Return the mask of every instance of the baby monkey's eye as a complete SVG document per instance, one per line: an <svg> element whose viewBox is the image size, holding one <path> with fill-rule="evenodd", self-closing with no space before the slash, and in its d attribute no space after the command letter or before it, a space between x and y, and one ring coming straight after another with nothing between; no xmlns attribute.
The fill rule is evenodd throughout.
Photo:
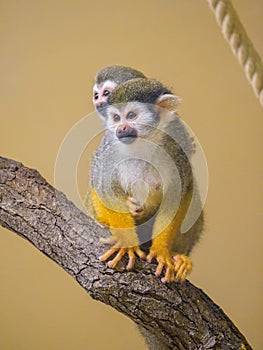
<svg viewBox="0 0 263 350"><path fill-rule="evenodd" d="M103 96L107 96L111 93L110 92L109 90L106 90L103 92Z"/></svg>
<svg viewBox="0 0 263 350"><path fill-rule="evenodd" d="M118 120L119 122L121 118L120 117L118 114L114 114L113 116L113 120L117 122Z"/></svg>
<svg viewBox="0 0 263 350"><path fill-rule="evenodd" d="M127 116L128 119L134 119L136 117L136 113L135 113L131 111L131 112L128 113Z"/></svg>
<svg viewBox="0 0 263 350"><path fill-rule="evenodd" d="M98 93L94 93L94 99L97 100L99 96L99 94Z"/></svg>

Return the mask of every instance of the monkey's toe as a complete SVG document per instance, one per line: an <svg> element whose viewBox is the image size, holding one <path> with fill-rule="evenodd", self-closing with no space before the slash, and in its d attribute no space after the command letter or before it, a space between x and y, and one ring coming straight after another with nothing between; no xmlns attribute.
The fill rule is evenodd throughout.
<svg viewBox="0 0 263 350"><path fill-rule="evenodd" d="M145 254L139 247L121 248L114 246L103 254L99 259L103 262L109 259L112 255L116 254L114 258L112 260L108 261L107 266L113 269L117 267L118 264L121 260L127 253L128 257L128 262L126 266L126 270L131 270L134 266L136 258L136 255L143 259L145 258Z"/></svg>
<svg viewBox="0 0 263 350"><path fill-rule="evenodd" d="M126 249L124 248L120 248L118 252L114 258L115 259L113 259L107 263L107 266L113 269L116 268L117 265L122 258L126 253Z"/></svg>
<svg viewBox="0 0 263 350"><path fill-rule="evenodd" d="M147 257L147 262L151 262L154 257L156 259L158 263L155 274L156 276L160 276L163 272L164 273L164 277L160 280L164 283L169 283L174 281L175 277L175 267L173 261L168 252L164 252L162 253L151 250Z"/></svg>
<svg viewBox="0 0 263 350"><path fill-rule="evenodd" d="M169 283L174 281L175 277L174 269L172 267L172 269L168 267L167 267L165 272L165 276L161 279L162 283Z"/></svg>
<svg viewBox="0 0 263 350"><path fill-rule="evenodd" d="M176 273L175 280L177 282L181 282L185 280L192 270L192 263L191 259L187 256L182 254L178 254L174 256L173 257L173 258L175 262L175 269Z"/></svg>
<svg viewBox="0 0 263 350"><path fill-rule="evenodd" d="M114 248L114 247L108 250L102 255L99 258L99 260L103 262L105 261L114 254L118 251L118 248Z"/></svg>

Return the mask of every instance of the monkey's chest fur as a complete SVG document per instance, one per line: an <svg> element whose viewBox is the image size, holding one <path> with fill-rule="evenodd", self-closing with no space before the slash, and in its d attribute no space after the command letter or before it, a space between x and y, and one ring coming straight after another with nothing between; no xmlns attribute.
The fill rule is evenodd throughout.
<svg viewBox="0 0 263 350"><path fill-rule="evenodd" d="M117 195L120 188L127 196L132 198L136 201L143 211L143 214L139 222L147 220L155 214L161 204L164 192L164 188L161 177L157 169L147 161L140 159L132 159L119 163L115 173L117 181L120 187L119 189L117 185L115 194Z"/></svg>
<svg viewBox="0 0 263 350"><path fill-rule="evenodd" d="M102 197L105 204L114 211L125 212L129 211L127 204L127 199L131 197L141 210L140 218L135 219L136 224L140 224L152 218L158 210L169 192L171 182L176 188L176 182L174 174L174 162L171 162L171 158L164 156L162 148L153 145L151 144L149 148L145 143L140 144L140 140L132 145L121 145L120 142L109 146L104 139L95 157L92 169L92 185ZM178 179L179 185L180 188L180 179Z"/></svg>

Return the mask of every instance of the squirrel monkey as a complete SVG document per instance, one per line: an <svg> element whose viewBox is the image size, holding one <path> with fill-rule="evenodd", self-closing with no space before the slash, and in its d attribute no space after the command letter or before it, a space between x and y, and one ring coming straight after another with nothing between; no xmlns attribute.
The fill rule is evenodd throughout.
<svg viewBox="0 0 263 350"><path fill-rule="evenodd" d="M136 78L145 78L144 74L137 70L130 67L123 66L117 65L114 65L105 67L98 72L95 77L95 83L93 89L93 102L94 106L101 117L103 118L103 111L107 103L109 96L114 89L121 84L129 80Z"/></svg>
<svg viewBox="0 0 263 350"><path fill-rule="evenodd" d="M105 134L99 147L95 152L92 167L90 189L89 193L93 214L98 221L109 227L112 235L102 242L113 245L100 257L101 261L109 260L107 264L110 268L115 268L124 255L128 256L127 270L132 269L137 255L141 258L145 258L145 254L141 248L141 240L139 234L140 228L150 228L152 243L147 257L147 261L157 260L156 276L164 275L161 282L183 281L192 270L192 262L188 256L200 236L203 226L203 217L202 212L191 228L185 233L181 232L182 224L188 210L193 194L194 179L189 158L193 152L193 144L183 124L177 115L176 111L179 99L174 95L158 81L146 78L136 78L125 82L113 90L108 99L104 117Z"/></svg>

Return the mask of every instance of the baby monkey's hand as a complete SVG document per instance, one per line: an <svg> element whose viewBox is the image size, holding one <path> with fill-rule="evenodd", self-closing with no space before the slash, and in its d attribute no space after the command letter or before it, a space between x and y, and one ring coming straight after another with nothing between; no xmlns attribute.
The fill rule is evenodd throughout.
<svg viewBox="0 0 263 350"><path fill-rule="evenodd" d="M126 203L130 212L132 216L135 220L139 220L143 217L144 213L144 208L142 204L141 206L141 203L133 197L129 196L126 201Z"/></svg>

